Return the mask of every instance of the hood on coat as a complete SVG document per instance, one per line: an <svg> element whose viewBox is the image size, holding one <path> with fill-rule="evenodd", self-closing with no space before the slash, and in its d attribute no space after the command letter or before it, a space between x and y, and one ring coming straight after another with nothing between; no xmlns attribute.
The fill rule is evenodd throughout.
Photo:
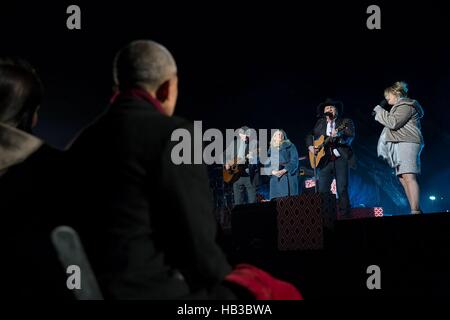
<svg viewBox="0 0 450 320"><path fill-rule="evenodd" d="M396 105L409 105L415 108L418 113L420 119L421 118L422 118L424 114L423 108L422 107L417 100L412 99L408 98L404 98L400 100Z"/></svg>
<svg viewBox="0 0 450 320"><path fill-rule="evenodd" d="M23 131L0 122L0 171L3 171L11 167L24 161L40 147L43 145L43 141L36 137Z"/></svg>

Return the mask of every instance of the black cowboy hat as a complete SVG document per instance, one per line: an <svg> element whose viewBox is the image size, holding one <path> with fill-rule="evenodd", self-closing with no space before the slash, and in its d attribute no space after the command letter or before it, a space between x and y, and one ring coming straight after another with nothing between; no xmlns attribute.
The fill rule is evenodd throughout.
<svg viewBox="0 0 450 320"><path fill-rule="evenodd" d="M343 103L340 101L335 100L328 98L323 102L321 103L317 106L317 116L319 117L323 115L324 108L327 106L333 106L337 109L339 117L340 116L342 116L344 109Z"/></svg>

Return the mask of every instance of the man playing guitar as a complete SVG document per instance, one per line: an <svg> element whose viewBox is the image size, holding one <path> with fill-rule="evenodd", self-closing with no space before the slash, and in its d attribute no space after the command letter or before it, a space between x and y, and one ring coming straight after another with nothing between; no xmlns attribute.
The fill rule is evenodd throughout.
<svg viewBox="0 0 450 320"><path fill-rule="evenodd" d="M239 129L239 137L234 144L234 148L236 157L230 161L226 161L224 167L224 180L229 183L233 183L234 204L237 205L256 202L256 195L255 176L257 172L257 164L250 164L256 161L249 161L254 157L256 157L256 152L250 151L249 144L250 133L251 131L248 127L244 126Z"/></svg>
<svg viewBox="0 0 450 320"><path fill-rule="evenodd" d="M355 135L355 128L352 120L347 118L340 118L343 112L343 106L342 102L328 99L317 107L317 115L320 117L310 135L307 136L306 141L310 154L317 161L317 154L324 154L324 158L314 164L319 169L318 180L319 192L324 193L329 193L333 179L335 178L339 200L338 201L340 213L347 216L350 214L350 204L348 192L348 168L354 165L354 159L351 144ZM318 146L315 142L316 136L326 142Z"/></svg>

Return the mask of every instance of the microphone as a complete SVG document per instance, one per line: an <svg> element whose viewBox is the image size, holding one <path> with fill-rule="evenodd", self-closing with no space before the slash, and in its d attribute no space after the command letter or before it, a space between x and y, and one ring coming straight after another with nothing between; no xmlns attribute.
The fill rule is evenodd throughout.
<svg viewBox="0 0 450 320"><path fill-rule="evenodd" d="M333 113L329 112L327 112L323 114L325 115L323 116L328 116L332 121L334 117Z"/></svg>
<svg viewBox="0 0 450 320"><path fill-rule="evenodd" d="M377 105L383 108L384 110L388 105L388 101L385 99L384 99ZM376 114L376 112L374 111L371 112L372 116L375 116Z"/></svg>

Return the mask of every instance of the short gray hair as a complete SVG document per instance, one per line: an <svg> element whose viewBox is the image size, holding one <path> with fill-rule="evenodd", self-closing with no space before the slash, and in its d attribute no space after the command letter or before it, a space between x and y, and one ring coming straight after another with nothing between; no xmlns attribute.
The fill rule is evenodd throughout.
<svg viewBox="0 0 450 320"><path fill-rule="evenodd" d="M177 73L177 67L174 59L170 52L163 46L156 42L149 40L138 40L132 42L120 50L115 56L113 69L114 81L117 86L121 89L145 85L155 90L163 83L168 80Z"/></svg>

